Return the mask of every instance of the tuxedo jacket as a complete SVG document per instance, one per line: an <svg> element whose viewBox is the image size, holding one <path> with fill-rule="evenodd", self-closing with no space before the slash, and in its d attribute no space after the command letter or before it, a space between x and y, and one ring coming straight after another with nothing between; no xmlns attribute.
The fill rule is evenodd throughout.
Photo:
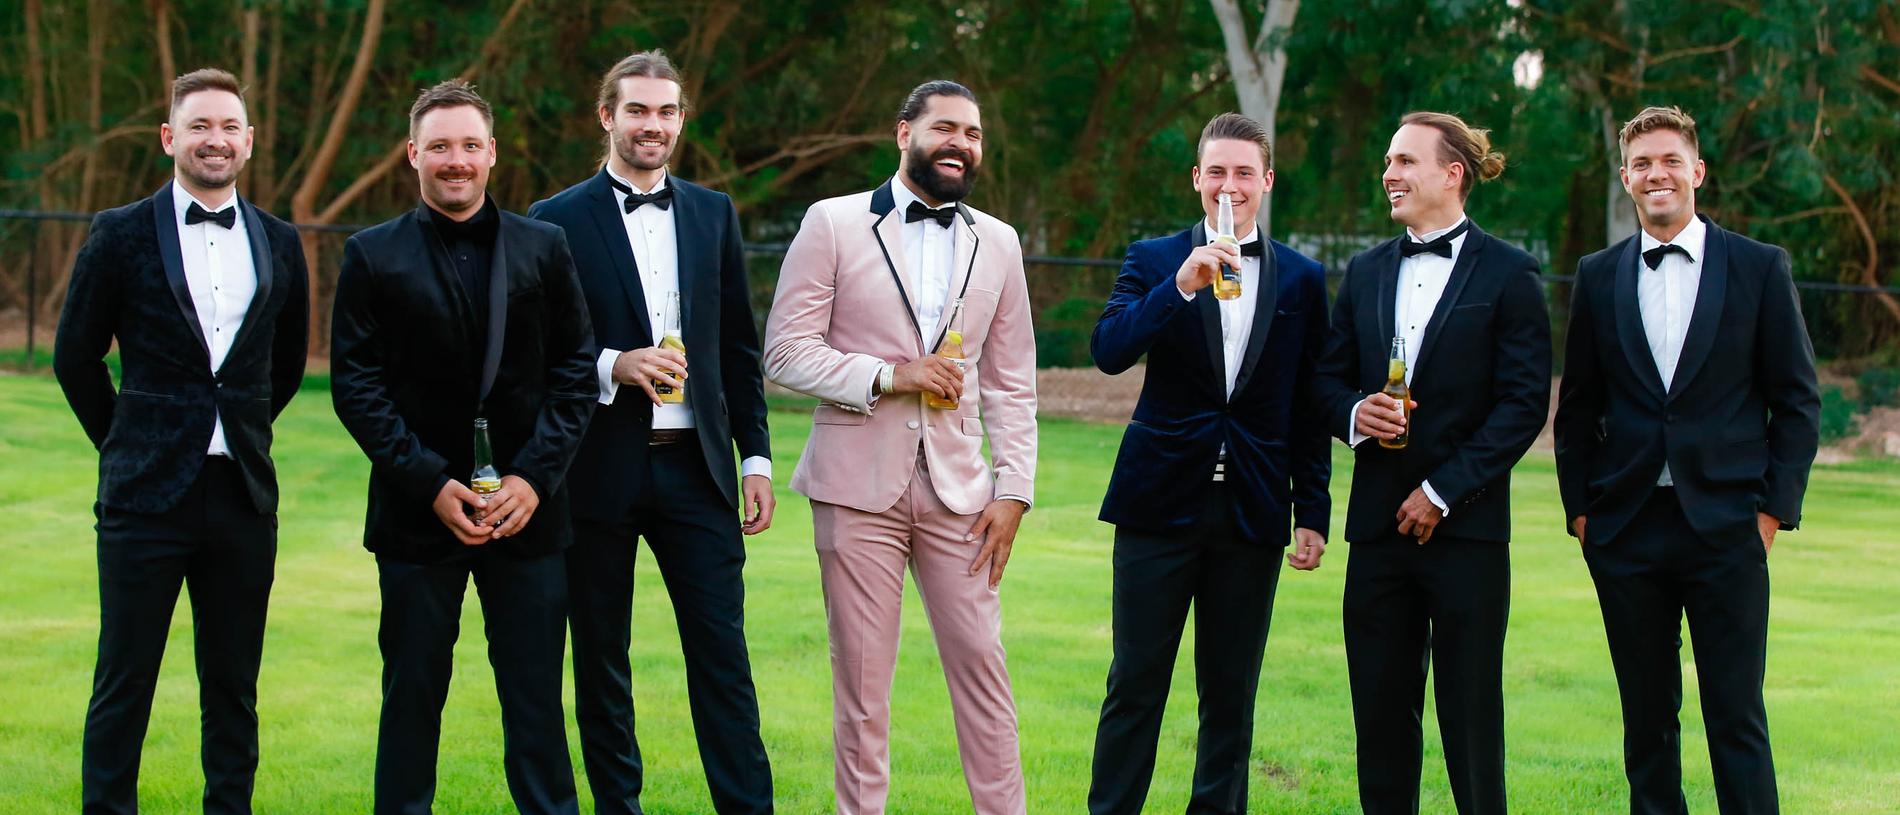
<svg viewBox="0 0 1900 815"><path fill-rule="evenodd" d="M1558 473L1566 519L1588 515L1587 543L1611 544L1648 497L1666 461L1689 523L1706 538L1755 540L1757 511L1773 515L1789 530L1798 524L1810 466L1817 452L1820 401L1812 348L1799 307L1786 251L1722 229L1704 216L1707 234L1696 299L1672 384L1665 391L1645 335L1637 292L1640 234L1579 260L1555 430Z"/></svg>
<svg viewBox="0 0 1900 815"><path fill-rule="evenodd" d="M723 496L735 509L739 506L734 443L743 457L771 457L758 339L750 303L742 237L735 208L728 196L669 175L681 298L681 328L689 362L685 401L692 414L702 455ZM591 317L598 347L622 350L657 346L648 317L650 304L629 243L622 211L605 171L529 208L528 215L564 229ZM607 521L623 519L645 484L653 405L637 387L623 387L612 404L598 407L571 469L574 511L579 517Z"/></svg>
<svg viewBox="0 0 1900 815"><path fill-rule="evenodd" d="M1345 539L1359 543L1397 535L1397 508L1427 480L1449 509L1433 535L1503 543L1510 538L1509 472L1539 435L1548 417L1551 368L1550 325L1537 261L1524 251L1484 232L1474 222L1468 229L1443 292L1427 324L1413 366L1410 390L1417 407L1410 416L1408 446L1394 451L1369 438L1356 447ZM1334 437L1349 440L1355 404L1385 387L1394 328L1401 238L1394 238L1352 257L1335 303L1333 323L1319 369L1318 404Z"/></svg>
<svg viewBox="0 0 1900 815"><path fill-rule="evenodd" d="M1021 250L1016 231L1000 220L958 203L953 262L943 324L929 339L921 334L910 304L917 285L905 256L901 231L905 221L888 182L876 190L820 201L809 209L785 256L766 330L764 364L768 379L824 401L814 409L812 431L790 486L810 499L871 512L887 511L908 488L921 445L938 498L956 514L975 514L998 496L1015 496L1032 501L1036 451L1035 348ZM926 409L919 394L887 394L870 403L880 365L907 363L935 350L960 292L963 303L964 386L957 410ZM987 438L992 465L986 467L981 452Z"/></svg>
<svg viewBox="0 0 1900 815"><path fill-rule="evenodd" d="M257 279L255 291L238 333L217 372L210 368L210 352L185 274L171 182L151 197L98 214L76 259L55 342L54 370L68 401L100 455L98 501L105 508L150 515L172 509L194 483L205 460L215 423L221 418L229 453L239 466L250 500L259 513L275 513L279 499L271 455L272 423L301 385L308 339L308 272L296 229L238 197ZM116 338L123 368L116 392L103 358Z"/></svg>
<svg viewBox="0 0 1900 815"><path fill-rule="evenodd" d="M1227 393L1219 305L1210 288L1188 302L1175 284L1176 271L1194 249L1206 242L1205 225L1198 223L1183 233L1132 243L1108 303L1091 336L1091 354L1098 368L1112 376L1128 369L1145 354L1148 362L1141 392L1123 439L1099 516L1104 522L1154 532L1184 532L1199 520L1221 448L1228 450L1223 479L1233 493L1241 537L1271 545L1286 545L1293 525L1327 535L1330 517L1330 442L1315 411L1311 410L1313 377L1327 325L1324 267L1275 240L1262 258L1251 331L1231 398Z"/></svg>
<svg viewBox="0 0 1900 815"><path fill-rule="evenodd" d="M479 415L487 417L495 462L502 474L522 477L534 488L541 502L532 519L516 536L487 544L524 557L556 552L571 542L571 524L564 478L597 399L590 321L566 243L558 227L501 210L491 262L488 325L477 325L476 311L423 204L409 213L352 235L346 242L336 290L332 332L332 395L337 415L371 461L365 539L367 549L396 560L428 563L451 556L464 548L431 510L434 498L449 479L467 483L473 471L473 421ZM480 395L485 345L501 344L499 368L485 401Z"/></svg>

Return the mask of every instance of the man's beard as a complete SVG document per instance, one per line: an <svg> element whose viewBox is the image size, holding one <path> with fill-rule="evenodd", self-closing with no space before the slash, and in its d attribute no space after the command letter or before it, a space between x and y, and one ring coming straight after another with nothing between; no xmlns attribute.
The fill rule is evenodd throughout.
<svg viewBox="0 0 1900 815"><path fill-rule="evenodd" d="M226 168L221 174L206 167L198 160L184 161L177 164L178 171L194 185L202 189L212 190L225 188L234 184L244 165L244 159L233 150L229 154ZM203 157L194 154L193 159L199 159Z"/></svg>
<svg viewBox="0 0 1900 815"><path fill-rule="evenodd" d="M969 195L978 174L978 169L973 153L946 147L933 154L926 154L921 145L914 144L909 150L906 175L929 196L939 202L947 203L960 201ZM947 178L937 170L935 162L944 157L956 158L964 163L964 173L961 179Z"/></svg>
<svg viewBox="0 0 1900 815"><path fill-rule="evenodd" d="M628 165L638 170L645 171L657 170L666 167L677 142L665 140L664 134L660 137L663 141L663 152L657 160L649 165L639 158L639 149L634 142L649 134L643 133L631 135L616 132L612 139L614 151Z"/></svg>

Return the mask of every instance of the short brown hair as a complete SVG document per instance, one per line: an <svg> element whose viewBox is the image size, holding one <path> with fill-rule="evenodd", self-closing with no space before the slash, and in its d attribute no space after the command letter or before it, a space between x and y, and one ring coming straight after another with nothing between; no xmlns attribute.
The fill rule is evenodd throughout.
<svg viewBox="0 0 1900 815"><path fill-rule="evenodd" d="M597 108L610 109L617 107L619 102L619 80L626 78L641 77L669 80L682 87L679 105L683 113L689 108L684 92L684 83L680 74L662 49L651 49L628 55L617 63L603 75L598 91Z"/></svg>
<svg viewBox="0 0 1900 815"><path fill-rule="evenodd" d="M475 90L473 85L457 77L441 82L422 91L413 104L410 113L410 140L414 140L421 120L428 112L438 109L466 106L475 108L481 115L492 137L494 120L491 106Z"/></svg>
<svg viewBox="0 0 1900 815"><path fill-rule="evenodd" d="M1651 106L1646 108L1635 117L1623 124L1619 133L1619 146L1626 155L1628 143L1640 136L1657 130L1672 130L1677 132L1698 156L1700 151L1695 122L1691 116L1676 106Z"/></svg>
<svg viewBox="0 0 1900 815"><path fill-rule="evenodd" d="M195 70L176 77L172 82L171 101L168 115L175 112L185 98L192 94L204 91L225 91L237 96L242 104L244 95L242 85L236 76L222 69L208 67Z"/></svg>
<svg viewBox="0 0 1900 815"><path fill-rule="evenodd" d="M1214 117L1204 127L1197 145L1197 161L1209 142L1226 139L1253 142L1259 147L1264 163L1263 169L1271 169L1273 161L1271 141L1265 128L1255 120L1239 113L1227 112Z"/></svg>
<svg viewBox="0 0 1900 815"><path fill-rule="evenodd" d="M1401 119L1401 125L1418 125L1433 128L1441 134L1438 160L1444 164L1458 163L1464 166L1460 190L1461 200L1468 197L1470 191L1479 180L1488 181L1500 175L1505 167L1505 157L1502 153L1492 150L1488 130L1471 126L1454 114L1421 111L1407 114Z"/></svg>

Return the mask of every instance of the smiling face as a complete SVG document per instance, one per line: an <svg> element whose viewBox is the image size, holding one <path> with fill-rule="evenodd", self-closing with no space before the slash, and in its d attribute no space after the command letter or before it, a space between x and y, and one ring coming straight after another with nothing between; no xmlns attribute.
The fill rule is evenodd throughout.
<svg viewBox="0 0 1900 815"><path fill-rule="evenodd" d="M189 192L211 204L219 204L231 189L252 152L254 133L248 122L243 102L237 95L221 90L202 90L184 97L172 110L171 120L160 127L161 144L166 154L175 160L177 177Z"/></svg>
<svg viewBox="0 0 1900 815"><path fill-rule="evenodd" d="M982 158L982 132L978 107L973 101L959 96L938 95L930 98L915 120L900 120L897 129L897 144L901 151L900 169L928 204L934 206L962 200L969 194L977 177Z"/></svg>
<svg viewBox="0 0 1900 815"><path fill-rule="evenodd" d="M1467 169L1459 162L1445 163L1439 154L1442 135L1435 127L1407 123L1395 133L1386 154L1382 185L1388 199L1392 218L1416 232L1427 232L1451 224L1462 211L1461 181Z"/></svg>
<svg viewBox="0 0 1900 815"><path fill-rule="evenodd" d="M677 145L684 119L680 85L669 79L635 76L618 79L618 94L616 106L599 110L600 124L610 135L612 146L611 162L617 174L626 176L658 170L666 166Z"/></svg>
<svg viewBox="0 0 1900 815"><path fill-rule="evenodd" d="M1619 172L1624 187L1634 200L1639 219L1645 229L1665 240L1686 225L1695 214L1695 192L1705 180L1706 170L1704 163L1681 133L1673 129L1661 128L1632 137L1623 147L1624 160Z"/></svg>
<svg viewBox="0 0 1900 815"><path fill-rule="evenodd" d="M468 104L431 109L423 115L408 146L409 161L418 173L422 198L434 209L459 221L473 216L484 203L486 182L496 159L495 142L480 111Z"/></svg>
<svg viewBox="0 0 1900 815"><path fill-rule="evenodd" d="M1208 223L1215 223L1218 210L1218 195L1228 193L1234 210L1236 238L1243 238L1251 229L1261 202L1272 187L1273 171L1264 167L1263 151L1258 143L1238 139L1216 139L1205 143L1192 174L1193 184L1199 195Z"/></svg>

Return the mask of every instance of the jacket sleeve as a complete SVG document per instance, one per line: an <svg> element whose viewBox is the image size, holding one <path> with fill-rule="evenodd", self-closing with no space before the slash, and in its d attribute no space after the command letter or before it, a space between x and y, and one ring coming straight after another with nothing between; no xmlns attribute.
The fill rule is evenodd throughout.
<svg viewBox="0 0 1900 815"><path fill-rule="evenodd" d="M726 224L720 258L721 292L721 369L731 429L741 459L757 456L769 459L771 455L766 403L763 390L760 343L750 299L751 293L739 219L730 198L722 196L726 211Z"/></svg>
<svg viewBox="0 0 1900 815"><path fill-rule="evenodd" d="M1574 534L1569 521L1588 512L1588 479L1593 461L1599 452L1598 422L1606 401L1606 387L1598 357L1591 289L1584 263L1580 260L1572 296L1558 403L1553 425L1557 474L1566 530Z"/></svg>
<svg viewBox="0 0 1900 815"><path fill-rule="evenodd" d="M356 236L347 240L335 292L331 331L332 399L337 416L374 465L393 476L396 483L418 501L431 501L449 480L447 458L426 447L407 427L389 392L386 360L392 338L386 332L378 306L381 301L374 269Z"/></svg>
<svg viewBox="0 0 1900 815"><path fill-rule="evenodd" d="M1535 262L1512 273L1500 290L1494 336L1491 408L1481 425L1458 446L1457 452L1435 469L1427 480L1448 505L1456 506L1487 485L1505 477L1534 442L1548 419L1551 355L1549 317Z"/></svg>
<svg viewBox="0 0 1900 815"><path fill-rule="evenodd" d="M838 261L834 226L823 203L812 205L783 259L774 300L766 325L764 361L764 376L786 388L862 412L870 411L870 389L883 360L870 354L842 352L826 342L835 302Z"/></svg>
<svg viewBox="0 0 1900 815"><path fill-rule="evenodd" d="M556 234L542 257L540 273L545 297L543 303L547 374L545 390L532 433L503 472L527 479L542 498L558 490L584 435L598 400L591 319L564 234Z"/></svg>
<svg viewBox="0 0 1900 815"><path fill-rule="evenodd" d="M54 372L69 404L95 449L103 445L110 431L118 397L104 359L118 330L123 306L123 295L120 271L125 264L118 254L109 215L102 215L94 220L87 238L76 257L56 334L54 353Z"/></svg>
<svg viewBox="0 0 1900 815"><path fill-rule="evenodd" d="M1090 345L1091 356L1099 370L1110 375L1120 374L1132 366L1151 349L1170 319L1189 304L1169 275L1158 284L1150 284L1137 244L1131 244L1110 296L1091 334Z"/></svg>
<svg viewBox="0 0 1900 815"><path fill-rule="evenodd" d="M300 235L294 227L287 227L283 240L272 240L273 252L279 254L287 272L288 287L274 330L271 369L273 419L282 412L300 388L307 364L310 322L309 275Z"/></svg>
<svg viewBox="0 0 1900 815"><path fill-rule="evenodd" d="M1759 510L1777 518L1783 531L1797 528L1811 465L1818 451L1820 399L1813 350L1793 283L1789 258L1785 250L1777 249L1762 291L1761 319L1757 323L1756 381L1764 396L1770 413L1767 431L1769 463L1766 475L1767 491Z"/></svg>
<svg viewBox="0 0 1900 815"><path fill-rule="evenodd" d="M1036 419L1036 348L1019 239L1012 228L1007 236L1008 274L977 363L981 413L989 445L994 476L993 498L1011 495L1033 503L1038 434Z"/></svg>
<svg viewBox="0 0 1900 815"><path fill-rule="evenodd" d="M1319 266L1305 306L1311 316L1306 322L1306 335L1302 341L1295 402L1293 407L1294 427L1292 442L1292 494L1295 527L1314 530L1324 537L1328 537L1331 511L1330 486L1332 442L1325 428L1325 417L1317 398L1317 370L1328 335L1327 302L1324 268Z"/></svg>
<svg viewBox="0 0 1900 815"><path fill-rule="evenodd" d="M1320 421L1325 432L1343 441L1348 441L1352 430L1352 409L1363 397L1355 385L1359 356L1354 298L1354 265L1349 262L1345 278L1341 283L1323 348L1315 366L1308 406Z"/></svg>

